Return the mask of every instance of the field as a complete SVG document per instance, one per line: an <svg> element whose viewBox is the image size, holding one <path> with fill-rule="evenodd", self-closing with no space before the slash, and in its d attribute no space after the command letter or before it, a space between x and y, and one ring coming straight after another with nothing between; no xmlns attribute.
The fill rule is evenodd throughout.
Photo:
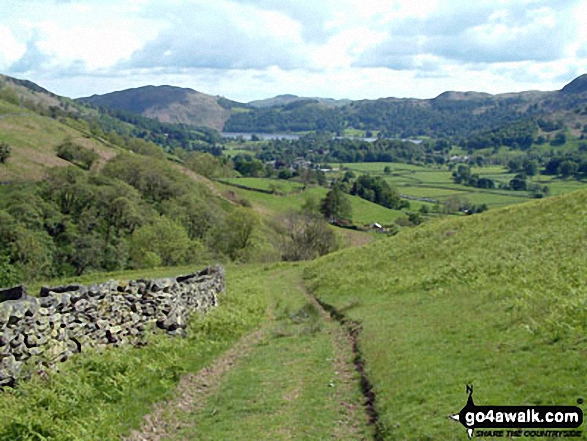
<svg viewBox="0 0 587 441"><path fill-rule="evenodd" d="M248 190L217 183L215 185L224 192L231 191L248 200L262 213L284 214L290 211L299 211L308 198L312 198L318 201L324 198L329 189L322 187L310 187L302 192L298 183L274 179L260 178L239 178L228 181L249 187L267 190L283 185L284 189L290 188L294 193L284 195L268 194ZM392 210L354 196L348 196L352 209L352 220L354 224L361 226L375 222L386 225L394 223L396 219L404 215L402 211Z"/></svg>
<svg viewBox="0 0 587 441"><path fill-rule="evenodd" d="M486 204L489 208L493 208L525 202L533 198L528 191L512 191L493 189L479 189L453 183L452 172L445 167L428 167L398 163L347 163L340 166L352 171L356 174L366 173L382 177L403 195L421 198L427 198L442 202L453 195L477 205ZM548 186L551 195L563 194L579 189L587 188L587 182L572 180L566 180L549 176L537 176L528 181ZM516 174L508 173L505 167L497 166L489 166L487 167L472 167L472 173L494 180L496 184L501 183L507 184ZM391 167L391 173L385 175L383 171L386 166ZM340 165L332 164L336 169Z"/></svg>
<svg viewBox="0 0 587 441"><path fill-rule="evenodd" d="M303 184L294 181L277 179L255 178L232 178L230 179L225 179L225 181L230 183L263 190L274 191L281 194L296 192L302 190Z"/></svg>

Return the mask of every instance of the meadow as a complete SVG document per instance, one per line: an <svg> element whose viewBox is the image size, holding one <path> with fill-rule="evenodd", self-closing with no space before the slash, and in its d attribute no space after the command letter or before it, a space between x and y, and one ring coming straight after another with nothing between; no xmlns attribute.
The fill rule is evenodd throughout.
<svg viewBox="0 0 587 441"><path fill-rule="evenodd" d="M262 213L275 215L284 214L291 211L299 211L308 199L319 201L325 197L328 192L328 188L312 186L303 191L299 183L275 179L263 178L237 178L226 181L254 188L267 190L281 186L285 189L290 188L293 193L285 194L268 194L230 186L225 184L214 183L223 192L232 191L250 202ZM375 222L385 225L393 224L400 217L405 215L401 210L391 210L358 197L349 195L348 198L352 207L352 222L360 227Z"/></svg>
<svg viewBox="0 0 587 441"><path fill-rule="evenodd" d="M511 191L495 189L478 189L454 183L451 170L442 166L430 167L399 163L347 163L345 164L330 164L337 170L336 174L340 175L340 168L348 169L356 174L369 174L383 177L388 183L398 190L399 194L421 198L427 198L442 202L453 195L477 205L485 204L490 208L495 208L525 202L533 198L528 191ZM550 176L539 175L531 178L529 182L547 185L552 196L567 193L579 189L587 188L587 182L570 179L563 179ZM501 166L489 166L485 167L472 167L471 172L483 177L492 179L497 184L502 183L507 184L516 175L508 172L506 168ZM391 173L384 173L384 167L391 167Z"/></svg>

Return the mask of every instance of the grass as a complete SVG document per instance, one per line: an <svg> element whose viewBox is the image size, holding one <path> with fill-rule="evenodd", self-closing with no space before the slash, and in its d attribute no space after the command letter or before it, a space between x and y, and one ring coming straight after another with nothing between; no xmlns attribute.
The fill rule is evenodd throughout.
<svg viewBox="0 0 587 441"><path fill-rule="evenodd" d="M338 381L335 361L336 355L331 335L336 324L327 322L321 317L316 307L310 304L296 285L300 279L301 267L297 266L286 270L272 271L270 276L258 281L269 285L272 296L271 308L274 320L268 324L263 342L252 350L223 381L218 392L211 397L197 410L183 417L188 427L179 433L175 439L218 440L222 439L241 440L336 439L357 440L357 433L347 433L338 429L344 416L344 410L340 405L340 400L360 406L361 397L357 377L350 388ZM361 436L367 436L364 419L357 422ZM349 349L346 355L349 362L353 356Z"/></svg>
<svg viewBox="0 0 587 441"><path fill-rule="evenodd" d="M448 168L441 166L426 166L398 163L348 163L340 165L358 174L364 173L383 177L388 183L397 189L400 194L416 197L429 198L442 202L452 195L467 199L471 203L477 205L486 204L490 209L525 202L532 199L532 195L525 191L511 191L495 189L479 189L455 184L452 178L452 173ZM587 187L585 182L569 179L567 180L549 176L536 176L529 181L531 182L549 186L551 196L563 194ZM472 173L477 173L480 177L490 178L497 184L501 183L507 184L515 175L502 166L488 166L486 167L472 167ZM382 171L388 165L391 169L391 173L386 174ZM412 209L419 208L415 205ZM333 167L339 167L336 163Z"/></svg>
<svg viewBox="0 0 587 441"><path fill-rule="evenodd" d="M260 178L231 178L224 181L236 184L252 188L267 190L274 190L278 193L284 194L302 190L303 184L293 181L280 179Z"/></svg>
<svg viewBox="0 0 587 441"><path fill-rule="evenodd" d="M157 334L145 349L117 348L75 357L62 365L62 374L50 376L48 381L36 378L0 395L0 440L35 440L116 439L138 425L152 403L170 397L180 376L208 365L242 335L261 326L266 337L223 378L219 391L190 413L177 416L189 424L178 436L182 439L355 439L362 437L333 431L343 419L341 402L358 402L358 380L338 390L332 335L336 325L323 320L309 304L298 286L302 271L307 284L321 300L344 311L347 317L360 323L359 348L375 392L382 439L459 440L466 436L461 426L445 418L465 406L465 384L473 383L477 405L573 405L584 396L587 317L584 271L587 261L584 245L587 238L587 191L578 192L461 218L446 218L414 228L364 247L338 252L309 263L231 266L227 268L228 288L219 308L190 322L188 339L173 339ZM124 274L125 278L153 277L190 272L186 267ZM360 433L369 435L363 421L353 423ZM101 276L89 275L84 284Z"/></svg>
<svg viewBox="0 0 587 441"><path fill-rule="evenodd" d="M0 165L0 181L25 181L42 179L45 172L49 167L70 165L71 164L57 157L55 147L67 139L71 139L78 144L87 149L95 150L103 161L115 155L118 151L105 145L58 121L26 111L19 107L13 106L11 113L0 117L0 141L6 142L12 146L12 153L6 164ZM0 101L0 114L3 110L10 110L10 105Z"/></svg>
<svg viewBox="0 0 587 441"><path fill-rule="evenodd" d="M311 187L300 193L284 195L284 196L270 194L266 194L232 187L216 183L219 189L226 191L233 191L242 197L248 200L261 211L275 215L287 213L289 211L299 211L308 198L313 198L317 200L323 199L328 191L328 189L321 187ZM353 196L347 195L352 207L352 221L357 225L362 225L377 222L383 224L393 224L397 218L403 215L402 211L388 209L384 207L362 199L357 196ZM256 186L266 185L269 180L262 178L248 178L248 182L254 179L262 179ZM241 178L236 181L240 182L245 178Z"/></svg>
<svg viewBox="0 0 587 441"><path fill-rule="evenodd" d="M198 371L226 349L243 334L257 327L265 315L270 292L259 283L258 274L262 267L250 266L245 268L229 268L227 280L227 293L220 297L220 307L203 316L196 316L191 319L186 340L159 334L152 336L150 344L139 350L129 347L113 348L83 353L60 365L61 374L51 374L47 380L36 377L13 390L9 389L0 394L0 411L3 417L0 423L0 441L33 440L119 440L121 434L139 426L143 415L149 411L151 404L170 396L182 374ZM167 269L160 272L179 274L183 269Z"/></svg>
<svg viewBox="0 0 587 441"><path fill-rule="evenodd" d="M315 294L323 301L337 307L359 300L360 305L346 314L361 323L360 348L366 361L367 373L374 384L384 439L463 439L463 428L445 417L463 408L466 400L465 384L474 383L476 404L500 405L547 404L574 405L577 399L584 396L587 317L587 293L583 277L587 259L584 246L587 235L587 192L583 191L563 196L505 208L470 217L446 219L413 229L404 229L398 235L362 248L330 255L310 264L306 277Z"/></svg>

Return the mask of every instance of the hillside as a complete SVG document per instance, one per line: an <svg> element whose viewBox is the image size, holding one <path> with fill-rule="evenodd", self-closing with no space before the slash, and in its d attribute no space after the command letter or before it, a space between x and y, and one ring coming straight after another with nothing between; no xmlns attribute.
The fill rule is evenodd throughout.
<svg viewBox="0 0 587 441"><path fill-rule="evenodd" d="M11 156L0 168L0 181L4 182L40 180L47 169L56 166L66 166L72 163L57 157L56 147L68 141L72 142L88 151L93 151L98 154L99 159L96 163L97 168L122 150L107 143L99 141L90 135L87 130L87 126L80 125L76 128L72 120L68 125L66 120L60 121L6 101L0 98L0 142L7 142L12 148ZM43 93L34 93L39 103L51 102L51 95Z"/></svg>
<svg viewBox="0 0 587 441"><path fill-rule="evenodd" d="M248 103L249 106L259 108L281 106L301 101L314 101L329 107L337 107L342 106L351 102L349 99L342 99L338 100L330 98L308 97L300 97L296 95L286 94L280 95L271 98L260 100L255 100Z"/></svg>
<svg viewBox="0 0 587 441"><path fill-rule="evenodd" d="M459 410L466 401L465 384L474 383L477 403L506 405L541 404L573 405L584 392L585 374L582 359L587 348L585 336L587 320L585 305L587 298L583 270L587 262L584 246L587 230L587 192L581 191L567 195L496 210L472 217L444 220L401 232L392 238L358 249L328 256L309 265L306 275L307 283L321 301L343 311L347 319L360 324L360 349L365 359L367 374L374 385L379 421L379 431L383 439L463 439L464 430L458 425L444 417Z"/></svg>
<svg viewBox="0 0 587 441"><path fill-rule="evenodd" d="M79 99L79 101L115 109L125 110L165 122L180 123L207 127L230 132L286 132L327 131L341 134L347 129L377 131L388 137L430 136L435 137L466 137L479 133L501 129L515 123L534 121L540 118L555 122L560 120L577 136L587 124L587 92L585 75L574 80L560 90L548 92L531 91L493 95L481 92L446 91L431 99L400 99L391 97L374 100L336 100L327 98L303 97L288 94L242 104L223 98L207 95L193 90L168 86L148 86Z"/></svg>
<svg viewBox="0 0 587 441"><path fill-rule="evenodd" d="M476 216L439 220L360 248L335 253L308 263L227 266L227 292L220 299L220 307L205 317L194 317L185 340L154 339L144 350L119 349L73 357L48 381L40 378L0 397L0 406L7 415L0 425L2 439L28 439L39 432L48 439L71 440L90 435L103 439L158 439L162 434L173 439L362 439L393 440L399 439L462 440L467 436L462 426L446 417L460 410L466 402L465 384L473 384L477 405L575 405L584 394L584 354L587 349L584 276L587 192L580 192L496 210ZM342 325L329 318L304 288L304 283ZM363 378L353 370L353 362L364 368ZM158 270L168 275L186 268ZM359 383L370 395L361 397Z"/></svg>
<svg viewBox="0 0 587 441"><path fill-rule="evenodd" d="M77 101L90 103L99 106L129 111L140 115L167 123L184 124L195 126L206 126L220 131L230 116L230 106L238 104L229 100L205 94L191 89L168 86L146 86L100 95L94 95L90 97L81 98Z"/></svg>
<svg viewBox="0 0 587 441"><path fill-rule="evenodd" d="M562 120L575 134L579 134L587 122L587 95L584 76L576 79L560 91L546 92L532 91L494 95L477 92L463 92L447 91L432 99L408 99L388 98L354 101L342 106L330 107L316 100L309 99L301 100L294 96L286 96L260 102L260 104L273 104L273 108L258 104L252 112L233 113L225 125L224 130L234 132L274 132L323 130L341 133L346 129L377 131L392 137L428 136L435 137L467 137L478 132L498 130L514 123L544 118L553 121Z"/></svg>

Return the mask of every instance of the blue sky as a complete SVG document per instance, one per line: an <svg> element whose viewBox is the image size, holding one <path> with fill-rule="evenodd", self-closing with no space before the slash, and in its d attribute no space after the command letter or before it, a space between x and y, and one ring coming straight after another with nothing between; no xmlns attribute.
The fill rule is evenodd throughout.
<svg viewBox="0 0 587 441"><path fill-rule="evenodd" d="M587 2L578 0L173 0L1 0L0 5L0 73L31 80L59 94L76 97L140 86L170 84L246 102L285 93L300 95L355 99L389 97L431 98L446 90L475 91L497 93L535 89L554 91L587 70Z"/></svg>

